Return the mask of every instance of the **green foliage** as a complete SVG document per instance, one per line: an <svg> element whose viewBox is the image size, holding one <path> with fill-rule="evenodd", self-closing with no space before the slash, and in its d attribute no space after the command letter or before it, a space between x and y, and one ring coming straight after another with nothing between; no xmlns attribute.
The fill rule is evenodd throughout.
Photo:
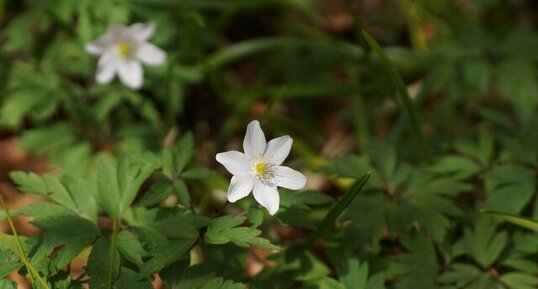
<svg viewBox="0 0 538 289"><path fill-rule="evenodd" d="M168 289L527 289L538 288L538 193L538 43L536 3L518 0L427 1L187 0L102 0L0 1L0 146L3 150L1 169L21 193L13 193L5 175L2 185L10 210L0 210L0 220L9 221L0 234L0 289L14 289L13 271L27 278L33 288L76 289L150 289L161 280ZM262 121L267 139L289 134L293 139L292 151L284 164L307 175L307 190L279 189L279 211L270 217L251 194L236 203L225 203L230 178L215 162L215 153L241 149L244 127L252 118ZM117 78L107 85L96 82L95 73L102 68L97 59L85 51L85 45L103 35L113 25L125 25L152 22L157 26L149 41L165 51L167 58L162 66L144 65L144 84L140 90L127 89ZM26 205L25 194L33 194L38 201ZM25 237L14 234L20 232L39 232Z"/></svg>
<svg viewBox="0 0 538 289"><path fill-rule="evenodd" d="M205 237L205 241L210 244L222 245L231 242L236 245L243 247L247 247L251 245L261 248L275 250L279 247L272 244L267 240L257 236L261 234L259 230L247 227L237 227L245 222L246 218L242 217L236 217L225 216L214 219L209 225Z"/></svg>

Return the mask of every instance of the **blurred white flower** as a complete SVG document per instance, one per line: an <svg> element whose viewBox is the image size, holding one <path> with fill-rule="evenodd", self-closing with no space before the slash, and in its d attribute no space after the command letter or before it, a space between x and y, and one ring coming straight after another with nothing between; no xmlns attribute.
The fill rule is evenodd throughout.
<svg viewBox="0 0 538 289"><path fill-rule="evenodd" d="M230 202L234 202L249 195L252 190L256 201L266 208L271 215L275 214L279 208L280 200L277 187L282 187L290 189L297 190L304 188L306 181L306 177L301 173L288 167L281 165L288 155L290 151L293 141L290 136L284 136L273 139L267 143L263 132L258 121L253 121L248 124L243 146L245 152L232 151L216 154L216 160L224 166L233 176L227 193L227 197Z"/></svg>
<svg viewBox="0 0 538 289"><path fill-rule="evenodd" d="M105 35L86 45L86 51L93 55L100 55L96 77L96 81L101 84L110 83L117 72L122 83L128 87L133 89L137 89L141 87L143 82L143 76L142 63L150 65L159 65L164 63L166 58L165 54L161 49L146 41L154 34L155 28L155 23L136 23L127 27L122 25L115 25L109 28Z"/></svg>

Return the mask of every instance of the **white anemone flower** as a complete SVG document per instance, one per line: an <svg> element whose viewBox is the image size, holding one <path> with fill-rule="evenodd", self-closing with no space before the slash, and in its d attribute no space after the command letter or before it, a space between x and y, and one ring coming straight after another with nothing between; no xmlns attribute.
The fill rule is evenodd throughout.
<svg viewBox="0 0 538 289"><path fill-rule="evenodd" d="M305 187L306 177L301 173L288 167L281 165L288 155L290 151L293 141L290 136L283 136L271 140L267 143L263 132L258 121L253 121L248 124L245 138L243 143L244 153L237 151L231 151L220 153L216 155L216 160L224 166L233 176L230 183L227 194L228 201L232 203L249 195L252 190L256 201L268 210L271 215L275 214L279 208L280 199L277 187L282 187L294 190L298 190Z"/></svg>
<svg viewBox="0 0 538 289"><path fill-rule="evenodd" d="M100 84L110 83L117 73L119 78L123 84L132 89L138 89L142 86L143 80L143 76L142 63L149 65L159 65L164 63L166 59L166 55L161 49L146 41L154 34L155 28L155 23L136 23L129 26L117 25L111 26L103 36L85 46L87 52L93 55L99 55L98 68L96 76L96 81Z"/></svg>

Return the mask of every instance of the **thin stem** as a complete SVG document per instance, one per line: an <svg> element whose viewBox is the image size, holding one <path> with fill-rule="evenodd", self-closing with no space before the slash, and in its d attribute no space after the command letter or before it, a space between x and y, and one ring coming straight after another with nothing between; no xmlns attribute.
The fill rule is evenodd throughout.
<svg viewBox="0 0 538 289"><path fill-rule="evenodd" d="M109 263L110 269L108 273L107 284L107 288L111 289L112 287L112 282L114 270L113 271L114 263L116 262L115 258L115 254L117 243L117 239L119 222L118 219L114 219L113 222L113 228L112 236L109 253Z"/></svg>
<svg viewBox="0 0 538 289"><path fill-rule="evenodd" d="M408 20L408 31L414 48L424 50L428 49L428 47L425 35L421 28L421 19L418 11L416 5L413 4L412 1L406 0L398 0L405 13Z"/></svg>
<svg viewBox="0 0 538 289"><path fill-rule="evenodd" d="M426 141L422 131L420 117L402 78L394 65L384 51L379 45L367 32L363 30L363 36L373 50L380 58L382 67L385 69L386 73L393 83L400 97L399 98L400 103L410 120L416 135L421 153L423 158L428 162L431 160L430 149Z"/></svg>
<svg viewBox="0 0 538 289"><path fill-rule="evenodd" d="M39 274L35 269L27 258L24 249L23 245L18 234L12 218L10 213L4 200L0 193L0 202L4 210L5 210L7 219L9 224L17 243L18 248L12 245L7 238L4 233L0 231L0 235L6 244L7 243L9 245L13 252L17 254L19 258L23 263L34 278L36 278L41 285L45 289L50 289L46 282ZM33 279L31 283L34 283Z"/></svg>

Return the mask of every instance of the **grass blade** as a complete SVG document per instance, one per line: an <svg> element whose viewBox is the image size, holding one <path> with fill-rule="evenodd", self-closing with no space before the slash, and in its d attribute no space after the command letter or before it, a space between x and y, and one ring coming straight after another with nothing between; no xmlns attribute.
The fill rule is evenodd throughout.
<svg viewBox="0 0 538 289"><path fill-rule="evenodd" d="M481 212L494 216L498 217L507 222L538 232L538 221L531 219L519 216L501 212L497 211L487 210L481 210Z"/></svg>
<svg viewBox="0 0 538 289"><path fill-rule="evenodd" d="M363 34L364 38L373 51L380 57L382 66L383 66L387 74L395 86L400 96L400 101L412 124L416 135L418 139L419 145L423 158L429 161L431 158L429 149L422 132L420 119L415 107L414 106L407 89L399 73L396 68L387 55L379 45L367 32L363 30Z"/></svg>
<svg viewBox="0 0 538 289"><path fill-rule="evenodd" d="M316 231L313 232L309 237L306 242L307 246L312 246L315 240L321 236L325 233L330 230L337 218L342 212L348 206L361 190L366 183L370 176L370 171L354 183L342 197L338 200L325 217L321 222Z"/></svg>

